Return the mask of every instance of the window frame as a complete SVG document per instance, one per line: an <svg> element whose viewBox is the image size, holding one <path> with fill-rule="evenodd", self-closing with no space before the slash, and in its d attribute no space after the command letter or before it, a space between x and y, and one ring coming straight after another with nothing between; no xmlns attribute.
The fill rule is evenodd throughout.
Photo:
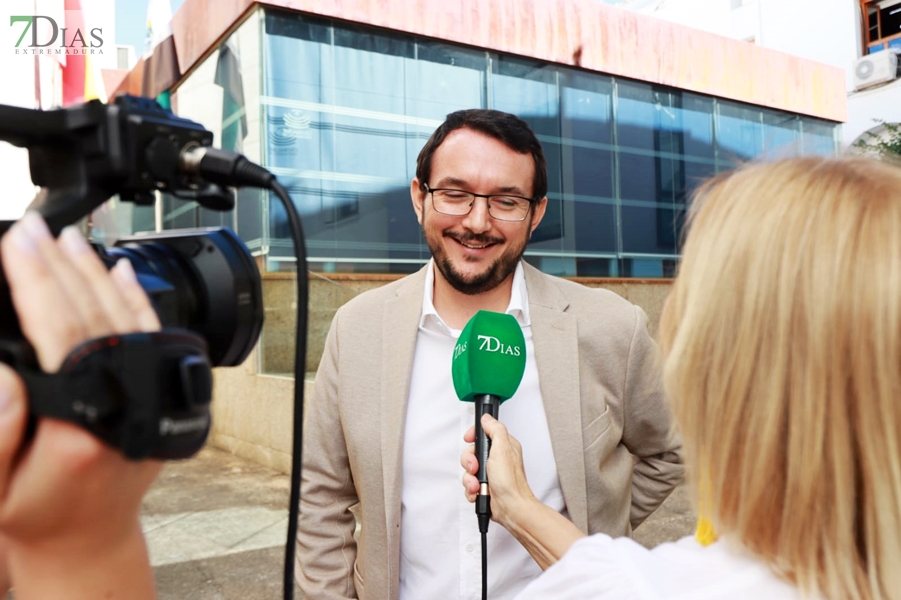
<svg viewBox="0 0 901 600"><path fill-rule="evenodd" d="M878 45L883 45L876 52L887 49L888 43L897 39L901 39L901 31L890 36L883 37L879 37L875 40L871 41L869 38L869 9L874 7L877 11L877 30L881 36L881 10L878 5L884 0L859 0L861 23L861 43L862 57L871 54L871 47ZM898 7L901 8L901 1L898 1Z"/></svg>

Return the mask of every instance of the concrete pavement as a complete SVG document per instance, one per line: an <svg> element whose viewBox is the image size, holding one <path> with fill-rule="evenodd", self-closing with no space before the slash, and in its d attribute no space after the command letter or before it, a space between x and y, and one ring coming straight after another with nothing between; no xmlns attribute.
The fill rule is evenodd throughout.
<svg viewBox="0 0 901 600"><path fill-rule="evenodd" d="M281 598L289 489L289 476L208 446L192 460L168 463L142 505L142 520L154 569L160 600L274 600ZM635 533L635 539L649 547L684 536L693 531L694 519L684 490L680 488ZM302 598L296 589L295 598Z"/></svg>
<svg viewBox="0 0 901 600"><path fill-rule="evenodd" d="M289 488L288 476L214 448L207 447L191 460L168 463L146 497L142 507L142 522L147 540L160 600L273 600L281 597Z"/></svg>

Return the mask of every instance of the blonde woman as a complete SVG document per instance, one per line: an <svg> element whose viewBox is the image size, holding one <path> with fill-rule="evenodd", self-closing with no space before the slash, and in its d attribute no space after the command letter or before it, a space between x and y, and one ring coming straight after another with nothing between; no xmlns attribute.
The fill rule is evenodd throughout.
<svg viewBox="0 0 901 600"><path fill-rule="evenodd" d="M680 598L878 600L901 600L901 168L866 158L797 158L766 164L752 164L710 181L697 192L680 270L662 316L660 338L665 357L664 378L683 440L690 489L696 505L720 537L707 547L691 537L647 551L631 540L588 536L534 500L521 469L520 445L488 416L483 426L494 441L488 466L494 518L518 538L547 572L525 590L520 599L571 599ZM473 453L462 457L467 497L478 491Z"/></svg>

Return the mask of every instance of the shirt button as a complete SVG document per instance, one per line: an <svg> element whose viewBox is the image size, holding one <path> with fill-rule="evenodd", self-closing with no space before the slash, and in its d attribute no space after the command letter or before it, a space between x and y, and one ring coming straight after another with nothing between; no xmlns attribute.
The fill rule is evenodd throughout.
<svg viewBox="0 0 901 600"><path fill-rule="evenodd" d="M469 414L474 414L474 406L470 405L468 409Z"/></svg>
<svg viewBox="0 0 901 600"><path fill-rule="evenodd" d="M468 544L466 547L466 551L471 553L474 550L474 546L472 544Z"/></svg>

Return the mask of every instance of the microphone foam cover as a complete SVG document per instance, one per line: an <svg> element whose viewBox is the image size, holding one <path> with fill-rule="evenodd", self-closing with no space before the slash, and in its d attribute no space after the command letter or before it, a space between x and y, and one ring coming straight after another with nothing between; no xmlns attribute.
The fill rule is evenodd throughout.
<svg viewBox="0 0 901 600"><path fill-rule="evenodd" d="M454 350L452 369L454 387L459 400L474 402L474 396L485 394L499 396L502 402L514 395L523 377L526 361L524 336L520 325L512 315L481 310L477 312L469 321L462 331Z"/></svg>

